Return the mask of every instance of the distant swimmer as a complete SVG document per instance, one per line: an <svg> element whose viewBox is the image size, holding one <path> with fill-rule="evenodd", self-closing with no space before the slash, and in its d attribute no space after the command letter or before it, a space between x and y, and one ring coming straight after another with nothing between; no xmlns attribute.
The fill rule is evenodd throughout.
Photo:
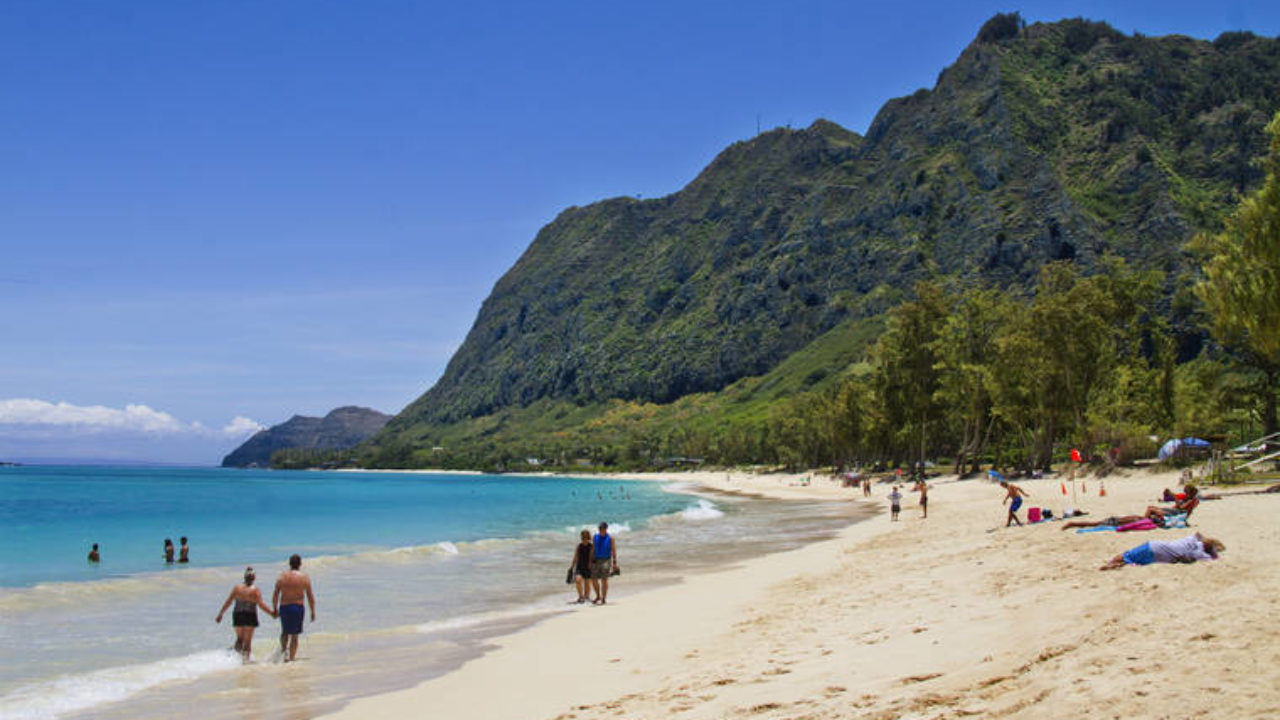
<svg viewBox="0 0 1280 720"><path fill-rule="evenodd" d="M1001 504L1010 503L1006 525L1007 528L1010 524L1015 523L1022 526L1016 515L1022 504L1022 497L1029 497L1029 493L1027 493L1018 486L1001 479L1000 484L1006 491L1006 495Z"/></svg>
<svg viewBox="0 0 1280 720"><path fill-rule="evenodd" d="M290 569L280 574L276 582L272 601L273 613L281 620L281 653L286 662L295 660L299 636L302 632L305 609L303 603L304 595L310 606L312 624L316 621L315 600L310 579L300 568L302 560L299 554L293 554L289 560Z"/></svg>
<svg viewBox="0 0 1280 720"><path fill-rule="evenodd" d="M181 545L179 551L179 556L177 562L181 564L189 563L189 553L188 538L184 536L180 538Z"/></svg>
<svg viewBox="0 0 1280 720"><path fill-rule="evenodd" d="M215 622L220 623L228 607L234 602L235 606L232 615L233 627L236 638L234 648L242 657L243 662L248 663L251 657L252 640L258 625L257 608L261 607L267 614L274 618L277 614L266 605L258 588L253 586L256 577L253 567L247 567L243 577L243 583L235 585L215 618Z"/></svg>
<svg viewBox="0 0 1280 720"><path fill-rule="evenodd" d="M99 545L96 543L94 543L91 550L88 554L87 558L89 562L94 563L99 563L100 561Z"/></svg>
<svg viewBox="0 0 1280 720"><path fill-rule="evenodd" d="M174 557L175 553L174 546L170 538L166 538L164 541L164 561L169 564L174 563Z"/></svg>

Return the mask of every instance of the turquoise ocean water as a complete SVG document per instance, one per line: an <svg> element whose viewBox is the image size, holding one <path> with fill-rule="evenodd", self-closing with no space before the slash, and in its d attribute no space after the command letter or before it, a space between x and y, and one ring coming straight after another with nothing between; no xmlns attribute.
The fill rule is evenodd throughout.
<svg viewBox="0 0 1280 720"><path fill-rule="evenodd" d="M578 530L608 520L616 536L623 573L611 592L613 602L625 602L628 594L748 556L790 548L829 534L854 519L849 505L773 502L710 494L682 483L549 477L39 466L0 468L0 718L169 717L176 703L184 703L185 716L201 718L313 717L355 696L411 686L483 652L485 639L561 612L609 612L565 603L574 596L563 582ZM278 625L265 615L253 646L257 664L243 667L228 649L232 636L228 618L219 626L212 619L246 565L254 565L267 600L275 577L293 552L301 554L318 592L318 621L305 629L299 664L272 663ZM162 560L163 539L190 538L191 564L167 566ZM99 543L103 562L90 565L85 557L92 543Z"/></svg>

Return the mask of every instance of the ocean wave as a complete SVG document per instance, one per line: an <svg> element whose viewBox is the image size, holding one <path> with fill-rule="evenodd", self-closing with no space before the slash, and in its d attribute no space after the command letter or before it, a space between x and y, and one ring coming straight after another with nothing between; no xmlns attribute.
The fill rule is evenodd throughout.
<svg viewBox="0 0 1280 720"><path fill-rule="evenodd" d="M0 716L9 720L51 720L122 700L159 685L190 680L213 673L233 669L242 665L239 655L229 650L210 651L149 663L104 669L23 686L0 698Z"/></svg>
<svg viewBox="0 0 1280 720"><path fill-rule="evenodd" d="M99 601L126 599L132 596L150 595L171 590L180 590L207 584L234 583L244 568L214 568L185 569L179 572L151 572L85 581L67 581L42 583L26 588L0 588L0 612L7 613L26 609L78 605L90 600Z"/></svg>
<svg viewBox="0 0 1280 720"><path fill-rule="evenodd" d="M714 519L719 518L724 516L724 512L718 509L716 505L707 499L699 499L697 503L682 510L677 514L684 519L696 521Z"/></svg>

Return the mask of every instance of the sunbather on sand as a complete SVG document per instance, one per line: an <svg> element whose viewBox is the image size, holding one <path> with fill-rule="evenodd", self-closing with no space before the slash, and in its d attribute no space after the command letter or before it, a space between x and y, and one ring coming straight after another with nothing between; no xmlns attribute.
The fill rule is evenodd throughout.
<svg viewBox="0 0 1280 720"><path fill-rule="evenodd" d="M1125 516L1112 516L1097 520L1074 520L1064 523L1060 529L1064 531L1069 529L1104 526L1109 527L1117 527L1149 517L1145 515L1127 515ZM1163 516L1160 521L1153 521L1158 525L1163 526Z"/></svg>
<svg viewBox="0 0 1280 720"><path fill-rule="evenodd" d="M1146 565L1156 563L1192 563L1198 560L1216 559L1225 548L1224 544L1216 539L1204 537L1199 533L1187 537L1171 541L1152 541L1142 544L1114 557L1100 569L1106 571L1120 568L1128 564L1135 565Z"/></svg>

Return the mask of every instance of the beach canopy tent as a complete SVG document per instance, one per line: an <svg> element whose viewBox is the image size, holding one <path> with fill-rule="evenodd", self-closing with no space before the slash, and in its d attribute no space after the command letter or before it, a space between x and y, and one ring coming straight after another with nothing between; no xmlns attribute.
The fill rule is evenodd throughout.
<svg viewBox="0 0 1280 720"><path fill-rule="evenodd" d="M1159 449L1158 456L1160 460L1167 460L1190 449L1208 450L1212 445L1207 441L1202 439L1191 437L1179 439L1170 439Z"/></svg>

